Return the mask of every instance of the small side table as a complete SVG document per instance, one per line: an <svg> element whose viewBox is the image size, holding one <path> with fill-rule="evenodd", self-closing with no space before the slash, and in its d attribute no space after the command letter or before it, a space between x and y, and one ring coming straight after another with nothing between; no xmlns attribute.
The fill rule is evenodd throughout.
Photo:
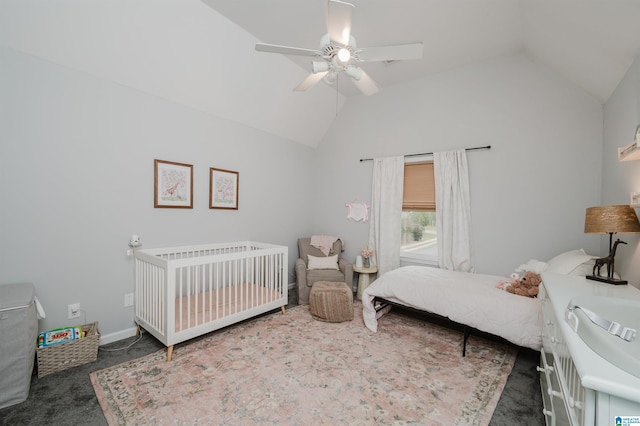
<svg viewBox="0 0 640 426"><path fill-rule="evenodd" d="M373 265L366 267L360 267L353 265L353 270L359 274L358 282L357 295L357 299L361 301L363 292L370 284L370 274L374 274L377 273L377 266Z"/></svg>

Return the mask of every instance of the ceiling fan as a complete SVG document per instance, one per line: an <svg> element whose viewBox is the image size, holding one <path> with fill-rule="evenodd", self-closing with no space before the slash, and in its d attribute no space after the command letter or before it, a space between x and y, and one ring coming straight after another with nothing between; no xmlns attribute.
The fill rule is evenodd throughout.
<svg viewBox="0 0 640 426"><path fill-rule="evenodd" d="M293 90L304 91L312 87L322 79L329 84L336 83L339 74L343 73L350 77L358 89L367 96L378 92L379 88L375 81L361 68L355 64L362 62L372 62L376 61L385 62L410 59L421 59L423 54L423 43L418 43L362 48L357 48L355 39L351 34L351 24L354 5L338 0L328 0L327 27L328 33L321 38L320 46L318 50L259 43L255 45L255 50L264 52L313 57L311 74Z"/></svg>

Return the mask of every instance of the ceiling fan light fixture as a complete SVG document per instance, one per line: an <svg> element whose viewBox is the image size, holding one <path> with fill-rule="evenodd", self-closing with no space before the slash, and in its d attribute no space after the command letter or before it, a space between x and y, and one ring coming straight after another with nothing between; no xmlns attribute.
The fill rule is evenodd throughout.
<svg viewBox="0 0 640 426"><path fill-rule="evenodd" d="M363 70L355 66L351 65L346 67L345 72L348 75L357 81L359 81L361 78L363 74Z"/></svg>
<svg viewBox="0 0 640 426"><path fill-rule="evenodd" d="M322 72L328 71L329 67L328 63L324 61L312 61L312 72L315 74Z"/></svg>
<svg viewBox="0 0 640 426"><path fill-rule="evenodd" d="M327 25L328 32L320 39L320 45L318 49L309 49L260 43L255 46L256 51L311 57L311 67L312 71L303 82L293 90L304 91L323 80L328 84L338 86L340 73L344 73L351 78L355 86L364 94L368 96L377 93L380 89L374 80L362 69L355 65L364 62L382 62L388 66L391 62L400 60L419 59L423 58L423 42L415 43L370 47L358 49L355 38L351 34L351 24L354 5L343 0L322 0L328 2Z"/></svg>
<svg viewBox="0 0 640 426"><path fill-rule="evenodd" d="M339 49L337 54L338 58L341 62L345 63L349 61L351 57L351 52L346 48L343 48Z"/></svg>
<svg viewBox="0 0 640 426"><path fill-rule="evenodd" d="M334 71L327 73L324 77L324 81L329 84L333 84L336 82L337 78L337 73Z"/></svg>

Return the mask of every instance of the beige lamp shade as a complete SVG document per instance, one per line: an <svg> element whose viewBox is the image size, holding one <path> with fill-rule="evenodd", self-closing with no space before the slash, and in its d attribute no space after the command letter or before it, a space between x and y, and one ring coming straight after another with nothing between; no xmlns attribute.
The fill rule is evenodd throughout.
<svg viewBox="0 0 640 426"><path fill-rule="evenodd" d="M586 209L585 226L584 233L609 234L609 255L595 260L593 275L586 275L587 279L603 282L616 285L629 283L627 281L614 277L614 258L619 243L627 244L619 239L613 244L613 234L622 233L636 233L640 232L640 223L634 209L628 205L613 205L611 206L604 206L590 207ZM606 277L600 276L600 269L606 265L607 273Z"/></svg>
<svg viewBox="0 0 640 426"><path fill-rule="evenodd" d="M586 209L586 214L584 232L587 233L605 234L622 233L636 233L640 232L640 223L634 209L628 205L614 205L610 206L604 206L590 207Z"/></svg>

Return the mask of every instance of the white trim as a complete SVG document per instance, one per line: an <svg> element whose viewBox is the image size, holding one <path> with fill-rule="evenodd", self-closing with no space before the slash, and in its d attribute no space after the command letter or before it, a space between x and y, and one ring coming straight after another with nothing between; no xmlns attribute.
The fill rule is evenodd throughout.
<svg viewBox="0 0 640 426"><path fill-rule="evenodd" d="M99 343L100 346L111 343L128 338L129 337L135 336L137 331L137 327L131 328L104 335L101 335Z"/></svg>
<svg viewBox="0 0 640 426"><path fill-rule="evenodd" d="M437 258L432 257L423 255L415 255L403 254L401 251L400 260L401 266L414 265L427 266L438 267L438 263Z"/></svg>

